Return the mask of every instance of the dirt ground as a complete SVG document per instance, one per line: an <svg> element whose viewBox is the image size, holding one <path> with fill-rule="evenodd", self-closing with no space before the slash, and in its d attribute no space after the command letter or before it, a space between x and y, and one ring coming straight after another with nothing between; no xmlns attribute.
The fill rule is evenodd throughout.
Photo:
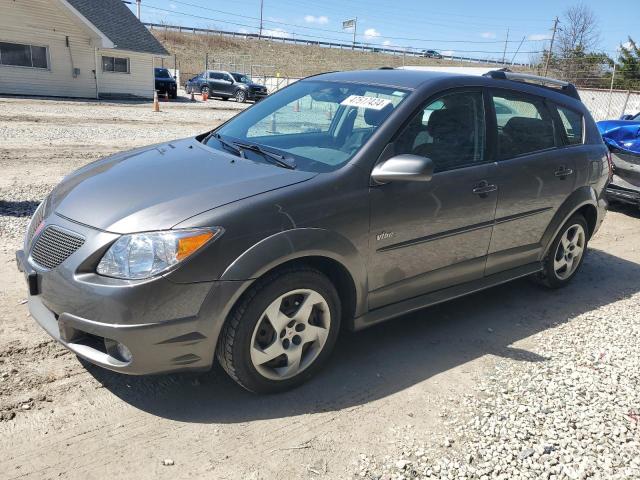
<svg viewBox="0 0 640 480"><path fill-rule="evenodd" d="M240 389L217 368L208 374L143 377L122 376L84 363L52 341L30 316L24 303L27 288L13 258L30 214L44 194L65 174L86 163L112 152L201 132L234 114L240 106L228 102L163 104L163 113L153 114L149 104L0 99L0 376L0 479L187 478L250 479L347 478L355 477L362 454L381 458L395 455L411 436L433 440L435 445L446 438L463 451L464 443L446 422L452 415L469 416L463 396L482 394L475 387L492 374L499 359L528 363L536 354L539 334L595 308L603 307L640 290L640 214L630 209L611 212L594 240L582 271L569 288L551 293L523 280L419 312L341 339L330 364L317 378L295 391L275 396L255 396Z"/></svg>

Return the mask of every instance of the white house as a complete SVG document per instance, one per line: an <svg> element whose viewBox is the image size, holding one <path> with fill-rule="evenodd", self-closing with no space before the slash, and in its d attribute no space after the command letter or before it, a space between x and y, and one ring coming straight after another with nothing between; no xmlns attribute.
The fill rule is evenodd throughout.
<svg viewBox="0 0 640 480"><path fill-rule="evenodd" d="M165 49L137 19L121 0L0 0L0 94L35 95L91 98L128 97L152 97L154 88L154 57L169 55Z"/></svg>

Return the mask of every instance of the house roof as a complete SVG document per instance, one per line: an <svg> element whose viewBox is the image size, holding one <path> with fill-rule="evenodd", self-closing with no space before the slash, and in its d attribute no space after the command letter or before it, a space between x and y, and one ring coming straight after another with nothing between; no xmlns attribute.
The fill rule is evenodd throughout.
<svg viewBox="0 0 640 480"><path fill-rule="evenodd" d="M170 55L161 44L137 18L121 0L65 0L68 4L114 44L116 49L154 54L161 56Z"/></svg>

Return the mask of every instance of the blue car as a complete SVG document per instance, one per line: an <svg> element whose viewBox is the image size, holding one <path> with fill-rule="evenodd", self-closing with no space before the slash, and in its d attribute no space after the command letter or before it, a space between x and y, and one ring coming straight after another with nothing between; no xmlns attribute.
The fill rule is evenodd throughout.
<svg viewBox="0 0 640 480"><path fill-rule="evenodd" d="M613 166L613 175L606 192L607 197L610 202L618 202L630 204L640 207L640 113L633 115L625 115L619 120L611 120L601 121L597 124L604 141L608 147L611 154Z"/></svg>

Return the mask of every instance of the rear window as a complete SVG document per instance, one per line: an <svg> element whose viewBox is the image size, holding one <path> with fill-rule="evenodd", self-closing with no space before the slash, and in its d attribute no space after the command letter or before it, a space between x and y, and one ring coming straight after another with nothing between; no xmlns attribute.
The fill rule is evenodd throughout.
<svg viewBox="0 0 640 480"><path fill-rule="evenodd" d="M583 143L583 118L581 114L571 109L559 106L556 107L569 145L578 145Z"/></svg>
<svg viewBox="0 0 640 480"><path fill-rule="evenodd" d="M555 133L552 117L541 98L509 92L492 94L498 132L498 142L499 154L502 159L507 159L555 147Z"/></svg>

